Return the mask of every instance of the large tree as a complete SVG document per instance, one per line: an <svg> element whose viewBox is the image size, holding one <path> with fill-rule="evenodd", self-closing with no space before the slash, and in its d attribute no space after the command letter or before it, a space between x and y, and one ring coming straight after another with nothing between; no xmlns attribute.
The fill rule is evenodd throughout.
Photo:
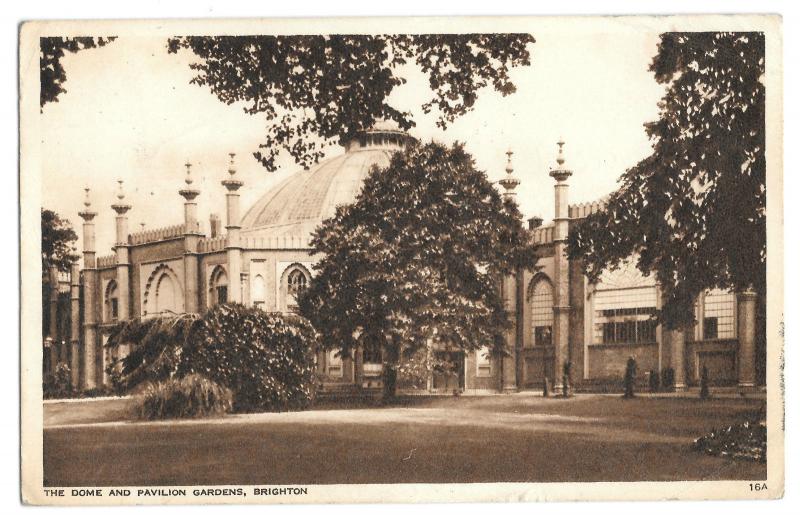
<svg viewBox="0 0 800 526"><path fill-rule="evenodd" d="M76 53L82 50L101 47L116 39L116 37L40 37L40 109L48 103L57 102L59 95L67 92L63 85L67 79L66 73L61 61L66 52Z"/></svg>
<svg viewBox="0 0 800 526"><path fill-rule="evenodd" d="M765 43L763 33L664 33L650 68L658 82L666 86L657 121L645 125L653 144L653 154L622 174L620 188L611 195L604 211L591 215L569 234L569 257L581 259L589 278L596 281L604 268L613 267L632 255L638 255L638 267L643 273L654 273L664 290L665 302L659 318L670 328L687 326L694 321L692 304L699 293L708 288L765 291L766 273L765 88L763 84Z"/></svg>
<svg viewBox="0 0 800 526"><path fill-rule="evenodd" d="M68 272L73 262L77 260L77 255L74 254L75 248L75 242L78 238L69 221L60 217L56 212L46 209L41 209L41 246L42 270L45 274L48 268L54 267L63 272Z"/></svg>
<svg viewBox="0 0 800 526"><path fill-rule="evenodd" d="M330 347L349 355L356 348L380 350L384 365L384 395L394 397L398 367L401 361L430 346L462 352L484 348L503 353L508 320L496 278L520 268L535 266L536 259L516 205L502 198L484 173L476 169L473 160L458 143L451 148L431 142L394 155L386 168L373 167L355 203L341 208L318 228L312 239L312 254L323 254L309 287L299 298L300 309Z"/></svg>
<svg viewBox="0 0 800 526"><path fill-rule="evenodd" d="M200 60L190 66L197 74L191 82L208 88L226 104L243 103L248 114L264 114L268 125L264 141L254 155L270 172L278 169L276 159L281 150L289 152L297 163L307 167L320 161L324 145L343 142L380 119L393 120L406 130L414 125L410 112L396 107L387 100L394 88L407 82L400 71L411 60L427 76L433 97L421 107L425 113L438 109L438 125L444 128L457 117L471 110L481 89L490 86L504 96L516 90L509 77L510 68L530 65L529 45L536 41L529 34L437 34L433 35L388 35L188 36L169 39L168 50L173 53L183 48L191 50Z"/></svg>

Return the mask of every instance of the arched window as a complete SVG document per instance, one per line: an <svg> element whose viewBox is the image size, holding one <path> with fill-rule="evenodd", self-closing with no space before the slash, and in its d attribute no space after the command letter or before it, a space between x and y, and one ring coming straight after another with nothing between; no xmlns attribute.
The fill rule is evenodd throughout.
<svg viewBox="0 0 800 526"><path fill-rule="evenodd" d="M104 320L107 322L117 322L119 315L119 293L116 281L111 280L106 287L104 306Z"/></svg>
<svg viewBox="0 0 800 526"><path fill-rule="evenodd" d="M265 308L265 283L264 279L262 275L259 274L254 277L252 284L252 295L253 305L258 308L263 309Z"/></svg>
<svg viewBox="0 0 800 526"><path fill-rule="evenodd" d="M534 346L543 346L552 345L553 309L553 288L550 282L545 278L540 278L532 282L529 291L529 299L531 306L531 317Z"/></svg>
<svg viewBox="0 0 800 526"><path fill-rule="evenodd" d="M226 272L221 266L216 266L212 272L210 281L209 294L209 306L225 303L228 301L228 278Z"/></svg>
<svg viewBox="0 0 800 526"><path fill-rule="evenodd" d="M158 279L155 298L155 313L176 313L180 311L176 296L176 289L175 284L171 276L165 272Z"/></svg>
<svg viewBox="0 0 800 526"><path fill-rule="evenodd" d="M282 288L285 292L285 310L290 311L297 311L297 298L300 293L307 288L309 277L306 271L298 265L293 265L285 275L284 282Z"/></svg>

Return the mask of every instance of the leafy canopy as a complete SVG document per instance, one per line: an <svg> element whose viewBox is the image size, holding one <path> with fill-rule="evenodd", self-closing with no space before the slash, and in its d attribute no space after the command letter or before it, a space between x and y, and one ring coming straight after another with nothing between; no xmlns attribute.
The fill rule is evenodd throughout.
<svg viewBox="0 0 800 526"><path fill-rule="evenodd" d="M44 108L45 104L58 101L58 96L67 90L62 86L67 79L61 60L67 52L76 53L82 50L104 46L118 37L44 37L40 38L40 108Z"/></svg>
<svg viewBox="0 0 800 526"><path fill-rule="evenodd" d="M60 217L56 212L46 209L41 209L42 263L42 271L46 272L48 268L55 266L59 271L68 272L72 263L77 260L78 256L74 254L75 248L75 242L78 238L69 221Z"/></svg>
<svg viewBox="0 0 800 526"><path fill-rule="evenodd" d="M471 110L481 89L490 86L505 96L516 90L508 75L511 68L530 65L529 44L536 42L530 34L440 34L434 35L385 35L187 36L171 38L168 43L169 52L174 53L183 48L191 50L200 60L190 66L197 74L191 83L207 87L225 104L244 103L246 113L264 115L268 123L264 141L253 155L270 171L277 170L276 157L283 148L302 166L309 167L322 159L324 146L347 140L381 119L392 120L406 130L415 124L410 113L399 109L387 100L393 89L407 82L399 70L411 61L426 75L433 95L421 108L426 113L439 110L438 126L444 128L457 117Z"/></svg>
<svg viewBox="0 0 800 526"><path fill-rule="evenodd" d="M460 143L450 147L433 142L394 155L386 168L373 166L355 203L339 208L334 217L324 221L312 237L312 253L323 255L315 267L317 272L308 289L298 298L301 312L310 319L325 343L346 353L357 347L383 350L385 372L395 366L401 356L412 357L414 352L432 345L459 351L475 350L483 347L502 352L508 320L499 291L497 277L521 267L531 267L537 262L516 204L502 198Z"/></svg>
<svg viewBox="0 0 800 526"><path fill-rule="evenodd" d="M614 267L632 254L639 254L638 267L644 273L654 272L664 291L665 301L660 317L669 328L693 323L693 301L702 290L716 287L739 290L750 288L765 291L766 231L764 40L763 33L664 33L650 68L658 82L667 86L660 104L659 120L644 125L653 143L653 154L621 175L621 187L611 195L605 210L592 215L572 231L569 238L569 257L581 258L589 278L595 281L605 267Z"/></svg>

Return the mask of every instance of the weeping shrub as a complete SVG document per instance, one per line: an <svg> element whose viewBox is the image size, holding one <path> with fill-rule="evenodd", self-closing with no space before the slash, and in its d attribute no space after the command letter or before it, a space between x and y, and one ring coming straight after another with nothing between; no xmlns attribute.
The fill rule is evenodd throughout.
<svg viewBox="0 0 800 526"><path fill-rule="evenodd" d="M233 395L231 390L216 383L200 375L192 374L181 378L171 378L148 386L138 405L138 415L144 419L191 418L218 415L231 411L233 406Z"/></svg>
<svg viewBox="0 0 800 526"><path fill-rule="evenodd" d="M304 318L271 313L238 304L222 304L214 307L202 315L182 314L122 322L111 333L106 347L130 344L133 348L121 362L120 383L126 391L144 382L157 383L199 374L233 391L233 411L241 412L297 409L306 407L314 398L314 361L317 335Z"/></svg>
<svg viewBox="0 0 800 526"><path fill-rule="evenodd" d="M43 382L43 398L50 399L66 398L72 396L73 392L73 388L71 380L71 370L67 364L59 363L52 372L46 375Z"/></svg>

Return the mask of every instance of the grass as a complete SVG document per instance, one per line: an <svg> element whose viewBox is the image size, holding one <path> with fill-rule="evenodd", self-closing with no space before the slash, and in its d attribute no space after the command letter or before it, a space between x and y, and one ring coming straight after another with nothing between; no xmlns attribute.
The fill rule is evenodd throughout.
<svg viewBox="0 0 800 526"><path fill-rule="evenodd" d="M97 405L88 408L98 425L74 426L92 419L75 416L84 410L46 412L44 439L44 477L47 486L131 485L388 483L622 481L709 480L764 480L767 468L763 464L713 457L692 450L692 440L714 429L749 418L759 411L762 401L741 399L641 398L626 401L616 396L584 395L568 400L521 396L404 399L395 407L338 407L302 412L227 416L218 419L167 423L118 423L122 409L116 400L106 415Z"/></svg>

